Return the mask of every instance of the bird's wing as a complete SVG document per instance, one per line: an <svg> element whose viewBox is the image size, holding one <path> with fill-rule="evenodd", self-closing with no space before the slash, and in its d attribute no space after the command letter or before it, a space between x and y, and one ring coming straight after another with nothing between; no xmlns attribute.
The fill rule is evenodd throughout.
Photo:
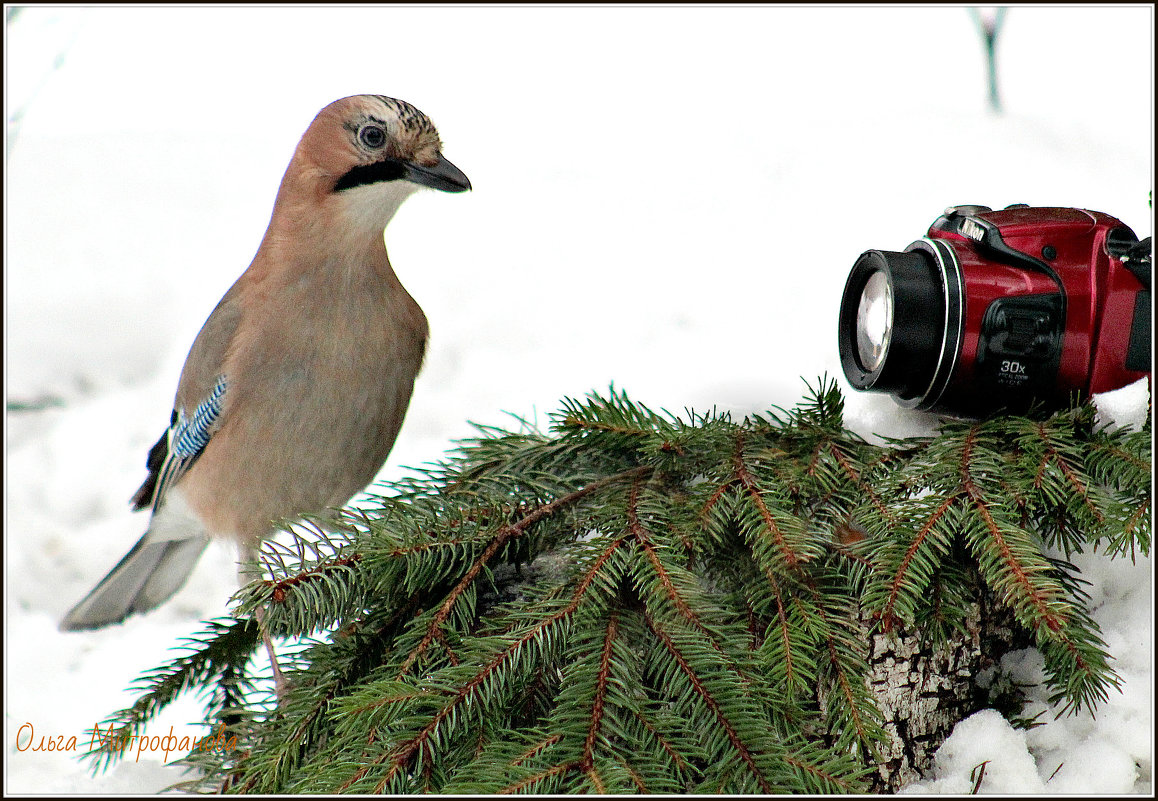
<svg viewBox="0 0 1158 801"><path fill-rule="evenodd" d="M190 469L223 421L228 383L224 368L225 355L233 340L241 319L240 280L225 295L206 321L193 344L182 372L168 428L150 450L146 462L150 474L132 498L133 510L139 510L150 505L155 512L164 501L165 491Z"/></svg>
<svg viewBox="0 0 1158 801"><path fill-rule="evenodd" d="M164 499L166 489L178 480L194 463L203 451L213 433L219 426L228 385L227 376L219 375L207 396L189 414L182 409L176 409L172 412L170 426L150 450L147 459L148 477L132 499L133 509L138 510L150 504L155 512Z"/></svg>

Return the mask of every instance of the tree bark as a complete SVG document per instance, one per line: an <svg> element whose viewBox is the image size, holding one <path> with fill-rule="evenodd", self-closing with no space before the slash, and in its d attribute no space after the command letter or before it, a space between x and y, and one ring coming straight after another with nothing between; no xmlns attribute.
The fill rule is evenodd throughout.
<svg viewBox="0 0 1158 801"><path fill-rule="evenodd" d="M978 684L979 673L997 664L1005 653L1030 646L1030 637L1014 620L1011 612L989 596L971 610L964 632L957 632L947 643L935 648L921 642L915 633L900 628L886 635L863 613L858 624L869 647L870 672L866 682L875 695L890 742L882 748L873 778L873 792L892 793L911 781L928 777L935 753L959 721L990 705L989 692Z"/></svg>

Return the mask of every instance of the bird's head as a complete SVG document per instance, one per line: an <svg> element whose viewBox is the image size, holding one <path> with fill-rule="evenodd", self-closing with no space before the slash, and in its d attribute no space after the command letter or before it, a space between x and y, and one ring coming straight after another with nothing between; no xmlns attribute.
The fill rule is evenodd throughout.
<svg viewBox="0 0 1158 801"><path fill-rule="evenodd" d="M380 233L406 198L421 186L448 192L463 192L471 189L470 181L464 173L442 155L440 137L432 122L424 113L407 102L379 95L356 95L333 102L320 112L302 137L282 187L293 184L299 200L330 206L336 204L370 228Z"/></svg>

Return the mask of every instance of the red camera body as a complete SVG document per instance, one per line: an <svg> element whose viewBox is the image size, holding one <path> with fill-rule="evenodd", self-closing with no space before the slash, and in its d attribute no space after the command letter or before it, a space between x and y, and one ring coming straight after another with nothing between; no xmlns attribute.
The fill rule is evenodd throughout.
<svg viewBox="0 0 1158 801"><path fill-rule="evenodd" d="M977 416L998 410L1023 411L1034 404L1052 409L1066 404L1076 395L1085 396L1122 387L1151 373L1148 240L1144 259L1136 235L1111 215L1078 209L1017 206L995 211L979 205L950 207L928 230L927 237L911 244L903 253L868 250L856 262L845 288L839 332L842 366L854 388L891 392L903 406Z"/></svg>

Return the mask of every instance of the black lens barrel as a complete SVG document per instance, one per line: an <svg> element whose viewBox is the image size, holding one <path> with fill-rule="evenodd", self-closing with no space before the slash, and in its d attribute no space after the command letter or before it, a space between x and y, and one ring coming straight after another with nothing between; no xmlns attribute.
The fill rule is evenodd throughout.
<svg viewBox="0 0 1158 801"><path fill-rule="evenodd" d="M905 405L917 405L929 391L946 345L946 308L944 279L931 254L920 247L904 252L872 250L864 252L855 263L846 283L841 305L838 329L840 358L846 377L856 389L893 393ZM857 356L857 317L861 296L870 277L877 272L883 273L892 290L892 324L884 359L875 371L866 369Z"/></svg>

